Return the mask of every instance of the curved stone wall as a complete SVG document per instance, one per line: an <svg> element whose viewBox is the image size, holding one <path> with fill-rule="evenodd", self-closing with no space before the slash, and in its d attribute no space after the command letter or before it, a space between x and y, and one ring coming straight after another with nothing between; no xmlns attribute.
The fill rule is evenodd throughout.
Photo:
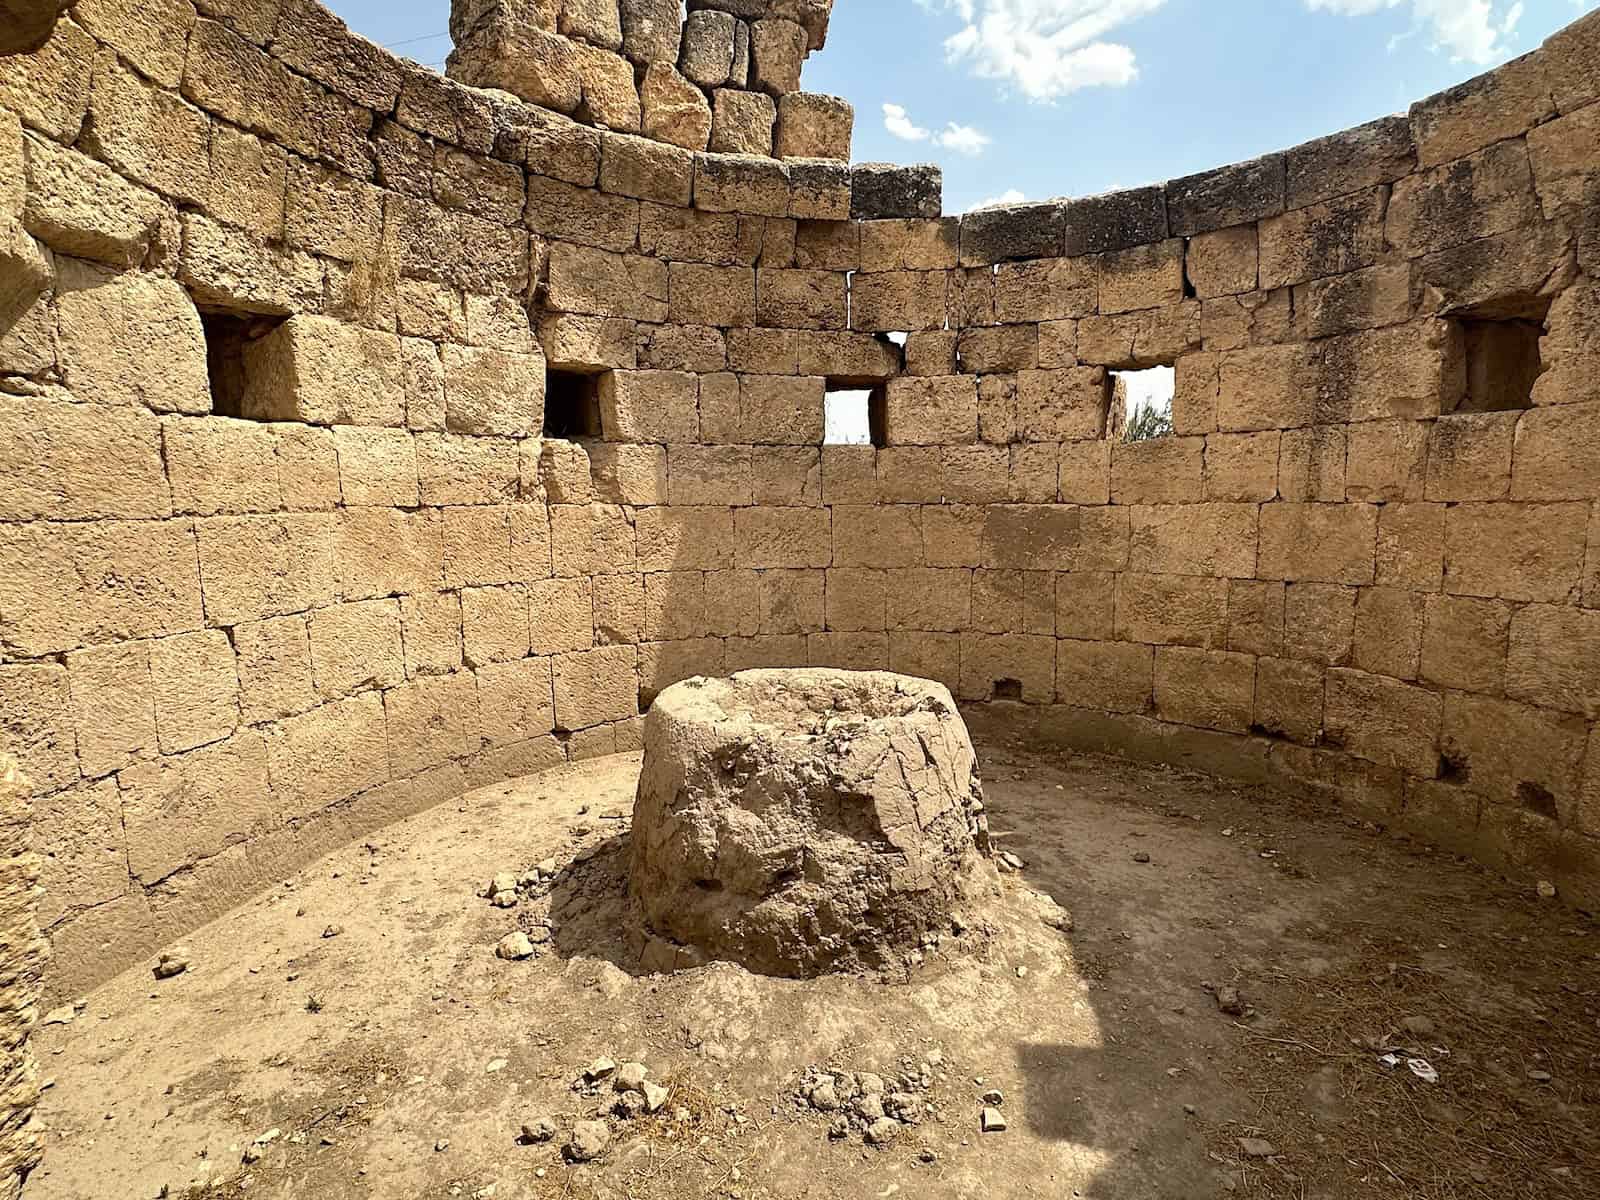
<svg viewBox="0 0 1600 1200"><path fill-rule="evenodd" d="M355 40L310 0L82 0L40 51L0 66L0 424L0 739L32 776L57 992L70 994L362 831L480 784L577 757L637 748L640 706L673 679L763 665L886 667L947 681L965 701L1021 700L1014 713L1067 744L1178 762L1330 797L1368 816L1600 902L1600 673L1600 422L1595 147L1600 121L1600 18L1588 16L1533 54L1391 119L1245 164L1128 193L941 218L934 171L710 154L583 125L496 93L468 89ZM1174 363L1176 435L1133 445L1105 438L1113 369ZM879 446L821 447L828 386L879 387Z"/></svg>

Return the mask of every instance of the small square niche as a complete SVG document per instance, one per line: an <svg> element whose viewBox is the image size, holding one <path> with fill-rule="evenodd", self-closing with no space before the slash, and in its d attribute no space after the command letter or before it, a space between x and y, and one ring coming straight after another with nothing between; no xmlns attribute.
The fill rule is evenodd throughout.
<svg viewBox="0 0 1600 1200"><path fill-rule="evenodd" d="M247 347L282 326L286 317L201 308L199 312L205 342L212 411L215 415L252 419L270 419L260 403L252 404L247 401L250 377L245 351Z"/></svg>
<svg viewBox="0 0 1600 1200"><path fill-rule="evenodd" d="M823 445L868 445L880 447L886 444L886 389L881 385L863 387L857 383L829 381L825 395Z"/></svg>
<svg viewBox="0 0 1600 1200"><path fill-rule="evenodd" d="M549 368L546 377L543 434L546 438L572 440L601 438L602 434L600 395L600 374Z"/></svg>
<svg viewBox="0 0 1600 1200"><path fill-rule="evenodd" d="M1480 413L1514 411L1532 408L1532 387L1544 368L1540 352L1540 339L1544 331L1543 315L1509 317L1502 319L1464 319L1458 322L1466 364L1465 390L1452 411L1460 413Z"/></svg>

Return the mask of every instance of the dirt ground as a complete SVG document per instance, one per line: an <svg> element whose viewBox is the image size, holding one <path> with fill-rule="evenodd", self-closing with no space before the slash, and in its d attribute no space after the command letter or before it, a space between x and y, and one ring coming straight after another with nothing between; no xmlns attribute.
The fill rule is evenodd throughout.
<svg viewBox="0 0 1600 1200"><path fill-rule="evenodd" d="M629 973L619 926L622 848L639 763L629 756L600 760L467 795L333 855L185 940L193 968L159 983L145 964L92 993L75 1020L39 1031L46 1158L25 1188L26 1199L242 1195L277 1198L832 1197L1335 1198L1395 1197L1572 1198L1600 1195L1600 926L1461 862L1283 797L1167 770L1026 747L1006 733L1002 712L971 718L998 844L1027 861L972 934L947 940L906 983L843 976L808 982L760 978L723 964L660 978ZM931 1064L930 1117L886 1149L827 1139L827 1117L795 1103L795 1081L809 1065L893 1074ZM600 1055L644 1062L673 1095L660 1114L612 1122L612 1144L598 1162L566 1166L558 1149L573 1120L592 1118L602 1099L573 1090L573 1080ZM549 896L503 911L476 895L491 876L550 858L569 866ZM548 912L553 937L530 962L497 960L496 940ZM1050 893L1075 916L1071 934L1044 927L1026 903L1028 886ZM980 1095L1000 1088L1007 1131L979 1133ZM563 1133L546 1145L519 1145L520 1125L550 1115ZM1408 1058L1425 1059L1437 1083L1415 1074Z"/></svg>

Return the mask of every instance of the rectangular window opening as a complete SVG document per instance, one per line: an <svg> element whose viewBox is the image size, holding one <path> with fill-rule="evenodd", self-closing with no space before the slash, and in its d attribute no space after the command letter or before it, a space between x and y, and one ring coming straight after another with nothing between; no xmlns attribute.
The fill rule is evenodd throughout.
<svg viewBox="0 0 1600 1200"><path fill-rule="evenodd" d="M1112 440L1135 442L1170 436L1174 433L1172 403L1175 390L1175 371L1172 365L1160 365L1143 369L1107 371L1108 399L1106 437Z"/></svg>
<svg viewBox="0 0 1600 1200"><path fill-rule="evenodd" d="M212 413L226 417L267 420L272 418L258 406L247 404L248 373L245 349L251 343L269 334L288 318L282 316L202 308L198 310L205 340Z"/></svg>
<svg viewBox="0 0 1600 1200"><path fill-rule="evenodd" d="M1004 701L1016 701L1020 702L1023 698L1023 689L1020 681L1012 678L1001 678L993 681L993 696L995 700Z"/></svg>
<svg viewBox="0 0 1600 1200"><path fill-rule="evenodd" d="M602 434L600 395L600 373L551 368L547 370L546 380L543 435L548 438L572 440L601 438Z"/></svg>
<svg viewBox="0 0 1600 1200"><path fill-rule="evenodd" d="M1544 369L1539 347L1549 303L1523 308L1492 318L1474 316L1457 320L1465 362L1465 382L1458 401L1446 410L1459 413L1481 413L1524 410L1532 407L1533 385Z"/></svg>
<svg viewBox="0 0 1600 1200"><path fill-rule="evenodd" d="M879 447L886 445L887 388L880 382L829 379L825 396L825 412L824 445L869 445Z"/></svg>

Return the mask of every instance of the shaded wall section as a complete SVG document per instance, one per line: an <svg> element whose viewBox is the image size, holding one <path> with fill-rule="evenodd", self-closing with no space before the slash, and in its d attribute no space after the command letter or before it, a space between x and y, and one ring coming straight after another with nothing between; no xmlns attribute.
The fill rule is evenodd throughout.
<svg viewBox="0 0 1600 1200"><path fill-rule="evenodd" d="M43 1151L29 1122L39 1094L39 1074L27 1042L36 1021L48 948L37 924L39 860L32 847L33 834L28 783L9 756L0 752L0 1197L19 1196L22 1182L39 1161Z"/></svg>
<svg viewBox="0 0 1600 1200"><path fill-rule="evenodd" d="M135 18L85 2L37 54L0 61L0 294L24 296L0 336L0 737L33 778L56 990L69 995L365 830L473 787L573 758L638 748L640 709L671 680L756 666L886 667L947 681L970 703L1005 701L1060 743L1179 762L1312 793L1599 902L1600 516L1596 192L1600 18L1587 17L1530 56L1391 119L1256 161L1134 192L942 218L937 171L710 153L589 126L381 54L304 0L173 0ZM1174 365L1176 435L1133 445L1105 437L1116 370ZM822 446L828 394L868 391L876 445Z"/></svg>

